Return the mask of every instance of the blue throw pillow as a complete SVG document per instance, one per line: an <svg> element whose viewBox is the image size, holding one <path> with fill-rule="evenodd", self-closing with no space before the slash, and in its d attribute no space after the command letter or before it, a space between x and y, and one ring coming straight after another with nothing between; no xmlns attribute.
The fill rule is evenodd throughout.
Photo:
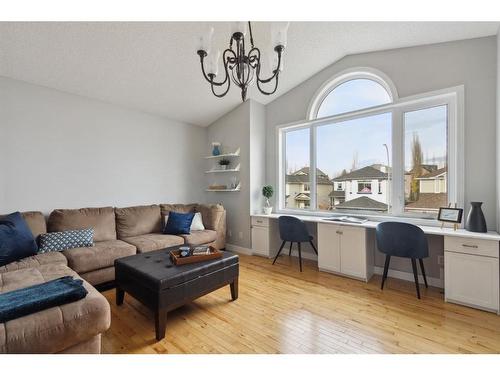
<svg viewBox="0 0 500 375"><path fill-rule="evenodd" d="M93 247L93 242L94 228L89 229L73 230L58 232L53 232L40 235L39 240L40 245L39 250L40 253L55 251L60 251L68 249L84 247Z"/></svg>
<svg viewBox="0 0 500 375"><path fill-rule="evenodd" d="M169 214L167 223L164 230L164 234L170 234L174 235L181 234L190 234L190 227L195 214L193 213L180 213L171 211Z"/></svg>
<svg viewBox="0 0 500 375"><path fill-rule="evenodd" d="M17 260L37 254L38 247L31 231L25 220L19 212L15 212L2 218L0 221L0 266L2 266Z"/></svg>

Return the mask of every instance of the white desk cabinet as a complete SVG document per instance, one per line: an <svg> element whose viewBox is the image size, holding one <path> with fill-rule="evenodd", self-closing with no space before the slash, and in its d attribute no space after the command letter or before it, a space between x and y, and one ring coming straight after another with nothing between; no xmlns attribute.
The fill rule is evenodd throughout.
<svg viewBox="0 0 500 375"><path fill-rule="evenodd" d="M445 237L444 243L445 253L445 301L457 303L490 311L499 312L499 287L500 283L499 276L500 271L499 266L499 243L496 241L462 239L458 238Z"/></svg>
<svg viewBox="0 0 500 375"><path fill-rule="evenodd" d="M353 227L318 223L318 266L320 270L328 271L363 280L368 281L372 274L373 266L372 257L368 256L367 247L366 229Z"/></svg>
<svg viewBox="0 0 500 375"><path fill-rule="evenodd" d="M269 219L265 218L257 217L252 217L251 233L252 247L252 251L254 255L258 255L266 257L270 257L270 235L269 228L270 224Z"/></svg>

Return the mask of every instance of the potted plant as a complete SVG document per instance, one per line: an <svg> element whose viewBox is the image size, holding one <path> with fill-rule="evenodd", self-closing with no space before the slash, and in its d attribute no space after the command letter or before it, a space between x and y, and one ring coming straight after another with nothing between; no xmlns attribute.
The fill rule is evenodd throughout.
<svg viewBox="0 0 500 375"><path fill-rule="evenodd" d="M222 170L226 170L229 164L230 164L230 160L228 159L221 159L219 162L220 167Z"/></svg>
<svg viewBox="0 0 500 375"><path fill-rule="evenodd" d="M273 195L274 191L273 187L271 185L267 185L262 188L262 194L266 199L266 201L263 210L266 215L267 215L271 214L272 210L272 207L269 200Z"/></svg>

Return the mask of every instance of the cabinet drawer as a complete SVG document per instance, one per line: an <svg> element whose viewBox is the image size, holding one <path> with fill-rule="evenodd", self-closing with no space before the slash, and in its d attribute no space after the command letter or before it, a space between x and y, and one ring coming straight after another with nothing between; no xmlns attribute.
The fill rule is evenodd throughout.
<svg viewBox="0 0 500 375"><path fill-rule="evenodd" d="M496 258L499 258L499 242L495 241L475 239L470 239L466 238L458 237L445 236L444 241L444 251L450 251L460 253L485 256Z"/></svg>
<svg viewBox="0 0 500 375"><path fill-rule="evenodd" d="M268 227L269 225L269 218L257 217L253 217L252 215L252 219L251 222L252 226L263 226Z"/></svg>

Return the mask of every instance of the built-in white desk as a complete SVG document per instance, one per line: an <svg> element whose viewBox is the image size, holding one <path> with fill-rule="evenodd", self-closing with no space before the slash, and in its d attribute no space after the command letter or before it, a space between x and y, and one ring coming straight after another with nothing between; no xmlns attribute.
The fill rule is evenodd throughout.
<svg viewBox="0 0 500 375"><path fill-rule="evenodd" d="M499 263L500 251L500 234L492 231L485 233L469 232L463 229L443 228L439 226L419 226L427 235L443 236L444 256L444 279L445 301L457 303L493 312L500 314L500 267ZM374 273L375 234L374 230L379 222L369 221L358 224L327 220L327 217L300 215L290 215L317 226L318 264L319 270L368 281ZM252 228L252 249L254 254L273 258L276 252L272 237L278 233L277 220L281 214L256 214L251 216Z"/></svg>

